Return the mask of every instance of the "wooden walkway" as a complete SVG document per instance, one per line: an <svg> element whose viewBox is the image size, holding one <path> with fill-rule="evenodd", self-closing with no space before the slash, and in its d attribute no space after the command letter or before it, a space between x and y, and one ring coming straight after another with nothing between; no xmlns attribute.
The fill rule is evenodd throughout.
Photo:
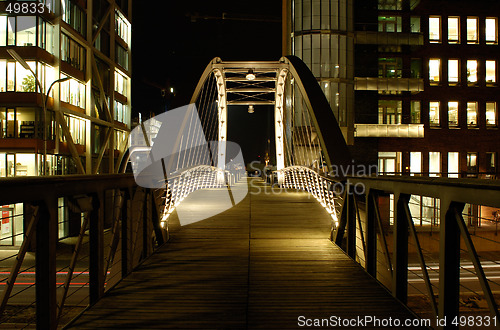
<svg viewBox="0 0 500 330"><path fill-rule="evenodd" d="M113 328L154 329L286 329L305 328L298 325L300 315L309 319L330 317L353 318L371 315L381 318L406 319L415 317L337 247L329 241L330 217L316 200L298 192L266 194L261 180L250 179L251 193L238 205L214 217L182 227L174 233L171 241L76 321L71 328L80 329ZM183 203L188 206L196 204L196 196L190 196Z"/></svg>

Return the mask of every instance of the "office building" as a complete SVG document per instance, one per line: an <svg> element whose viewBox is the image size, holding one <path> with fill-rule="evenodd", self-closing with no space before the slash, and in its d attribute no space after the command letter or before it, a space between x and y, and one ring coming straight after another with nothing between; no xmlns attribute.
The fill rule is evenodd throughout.
<svg viewBox="0 0 500 330"><path fill-rule="evenodd" d="M0 2L4 14L0 15L0 177L116 173L126 149L126 141L130 130L131 104L130 96L131 58L130 45L132 0L45 0L32 2L26 10L12 2ZM2 237L22 232L22 225L10 222L18 214L22 214L22 205L8 205L3 207ZM21 59L16 60L11 53L12 49ZM47 91L46 108L43 103ZM25 67L27 63L32 72Z"/></svg>

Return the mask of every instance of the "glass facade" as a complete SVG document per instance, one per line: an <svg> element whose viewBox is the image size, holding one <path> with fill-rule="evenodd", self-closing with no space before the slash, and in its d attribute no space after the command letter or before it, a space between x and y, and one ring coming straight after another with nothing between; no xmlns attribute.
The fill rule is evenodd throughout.
<svg viewBox="0 0 500 330"><path fill-rule="evenodd" d="M85 35L86 31L86 15L84 11L78 5L73 2L69 0L61 0L62 20L68 24L74 29L82 35Z"/></svg>
<svg viewBox="0 0 500 330"><path fill-rule="evenodd" d="M354 47L353 0L291 0L292 29L290 53L299 57L306 63L320 83L335 115L341 127L347 131L348 136L353 135L354 121L354 60ZM398 18L381 19L381 28L390 30L394 27L397 32Z"/></svg>
<svg viewBox="0 0 500 330"><path fill-rule="evenodd" d="M53 38L53 26L45 21L43 18L35 16L4 16L0 15L0 46L36 46L46 50L50 53L54 55Z"/></svg>
<svg viewBox="0 0 500 330"><path fill-rule="evenodd" d="M61 59L75 68L79 70L84 71L86 62L86 49L70 37L63 33L61 37Z"/></svg>

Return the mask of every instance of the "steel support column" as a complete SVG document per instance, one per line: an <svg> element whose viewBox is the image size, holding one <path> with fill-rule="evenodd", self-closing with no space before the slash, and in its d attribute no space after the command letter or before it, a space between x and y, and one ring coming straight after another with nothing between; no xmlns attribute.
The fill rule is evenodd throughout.
<svg viewBox="0 0 500 330"><path fill-rule="evenodd" d="M56 268L56 256L58 229L57 198L51 197L40 204L39 213L39 219L36 225L36 315L37 329L56 329L57 325Z"/></svg>
<svg viewBox="0 0 500 330"><path fill-rule="evenodd" d="M104 222L104 192L99 192L92 196L92 205L93 209L90 213L89 226L89 302L92 306L101 298L104 293Z"/></svg>
<svg viewBox="0 0 500 330"><path fill-rule="evenodd" d="M376 276L377 245L376 222L376 198L376 194L373 190L369 190L366 196L366 209L367 207L366 216L366 271L375 278Z"/></svg>
<svg viewBox="0 0 500 330"><path fill-rule="evenodd" d="M396 211L395 213L393 234L394 238L394 247L393 256L394 260L393 281L392 292L393 296L406 304L407 303L408 289L408 222L406 218L406 208L407 208L410 196L405 194L395 195L396 203Z"/></svg>
<svg viewBox="0 0 500 330"><path fill-rule="evenodd" d="M440 318L446 318L451 321L454 317L458 316L459 310L459 290L460 262L460 230L455 217L456 212L461 214L465 204L453 202L445 202L441 199L440 232L440 244L439 267L439 292L438 313Z"/></svg>

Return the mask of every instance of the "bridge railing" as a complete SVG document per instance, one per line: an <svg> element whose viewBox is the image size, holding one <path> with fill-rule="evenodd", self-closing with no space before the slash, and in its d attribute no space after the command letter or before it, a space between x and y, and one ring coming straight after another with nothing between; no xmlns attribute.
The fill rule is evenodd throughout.
<svg viewBox="0 0 500 330"><path fill-rule="evenodd" d="M190 194L195 191L202 189L221 188L227 185L232 186L241 179L242 171L235 171L221 170L216 167L205 165L200 165L189 169L185 169L177 175L173 175L168 181L168 188L166 194L162 196L163 202L163 209L161 221L161 226L166 229L168 234L168 219L178 205ZM222 175L222 178L217 176Z"/></svg>
<svg viewBox="0 0 500 330"><path fill-rule="evenodd" d="M0 245L0 282L2 290L0 305L0 327L31 327L35 324L38 329L55 329L67 323L89 305L98 301L104 293L126 276L165 241L165 230L160 226L161 211L158 205L161 192L145 189L137 186L131 174L110 175L14 178L0 180L0 202L2 206L2 227Z"/></svg>
<svg viewBox="0 0 500 330"><path fill-rule="evenodd" d="M500 182L492 180L407 177L348 177L345 183L346 188L338 225L333 236L333 241L391 291L393 295L423 317L446 317L449 325L454 319L457 325L467 326L469 318L488 317L492 325L499 320L498 301L500 286L497 275L500 270L500 240L497 229L500 218Z"/></svg>
<svg viewBox="0 0 500 330"><path fill-rule="evenodd" d="M302 166L291 166L279 171L279 175L283 175L283 187L289 189L296 189L306 191L316 198L321 205L325 208L332 218L332 234L333 236L333 231L338 225L338 216L342 207L343 199L342 192L343 186L340 182L321 174L310 168Z"/></svg>

